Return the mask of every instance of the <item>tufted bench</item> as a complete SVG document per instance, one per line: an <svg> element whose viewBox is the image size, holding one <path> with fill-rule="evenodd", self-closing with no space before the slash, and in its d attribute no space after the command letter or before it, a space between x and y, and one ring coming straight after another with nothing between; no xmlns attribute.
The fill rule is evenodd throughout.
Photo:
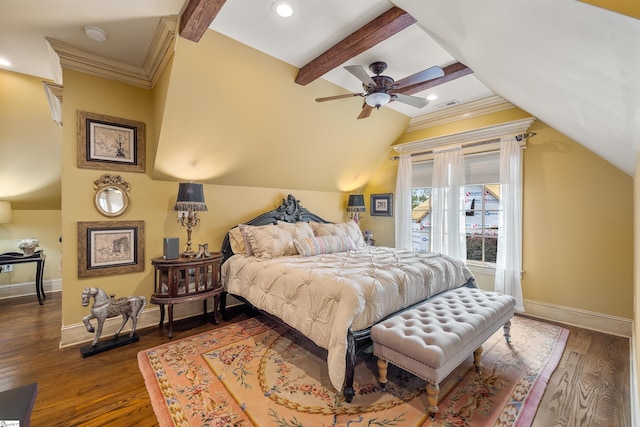
<svg viewBox="0 0 640 427"><path fill-rule="evenodd" d="M432 419L436 415L439 391L439 383L445 378L473 352L474 364L479 373L482 350L482 344L503 325L506 342L510 343L510 320L514 313L515 299L507 295L482 290L475 288L462 287L438 295L422 304L400 313L375 325L371 331L374 353L378 358L379 380L384 389L387 382L387 367L389 362L427 381L428 410Z"/></svg>

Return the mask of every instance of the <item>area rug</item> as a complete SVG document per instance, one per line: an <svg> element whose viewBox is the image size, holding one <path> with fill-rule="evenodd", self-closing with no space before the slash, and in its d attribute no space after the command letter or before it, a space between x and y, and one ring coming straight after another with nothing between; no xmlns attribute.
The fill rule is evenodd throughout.
<svg viewBox="0 0 640 427"><path fill-rule="evenodd" d="M507 345L500 330L483 345L482 373L478 374L473 368L471 356L440 384L441 390L438 414L432 422L426 415L426 397L424 381L389 364L387 392L378 387L376 357L366 353L359 358L354 385L356 394L351 403L346 403L342 395L331 386L326 367L326 352L295 332L263 317L256 317L143 351L138 354L138 362L160 426L267 426L290 427L323 426L389 426L398 427L427 425L436 427L491 426L530 426L548 380L562 355L568 334L566 329L519 316L512 319L512 343Z"/></svg>

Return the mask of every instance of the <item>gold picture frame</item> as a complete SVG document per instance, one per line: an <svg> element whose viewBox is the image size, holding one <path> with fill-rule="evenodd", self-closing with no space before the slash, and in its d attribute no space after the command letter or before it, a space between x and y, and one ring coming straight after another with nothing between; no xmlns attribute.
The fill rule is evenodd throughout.
<svg viewBox="0 0 640 427"><path fill-rule="evenodd" d="M145 173L145 146L146 128L143 122L120 118L78 110L77 161L77 166L81 168L135 172Z"/></svg>
<svg viewBox="0 0 640 427"><path fill-rule="evenodd" d="M144 271L144 221L100 221L96 222L77 222L78 268L78 278L93 277Z"/></svg>

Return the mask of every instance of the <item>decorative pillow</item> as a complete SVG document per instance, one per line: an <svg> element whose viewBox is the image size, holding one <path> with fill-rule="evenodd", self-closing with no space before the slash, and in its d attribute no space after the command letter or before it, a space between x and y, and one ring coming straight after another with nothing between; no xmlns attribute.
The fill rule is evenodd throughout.
<svg viewBox="0 0 640 427"><path fill-rule="evenodd" d="M308 256L333 253L336 252L343 252L356 249L355 243L353 241L349 236L345 235L333 236L311 237L301 239L297 239L293 242L299 254L303 256Z"/></svg>
<svg viewBox="0 0 640 427"><path fill-rule="evenodd" d="M253 256L254 254L250 243L248 239L248 235L247 230L253 226L248 225L244 224L239 224L238 227L241 233L244 243L245 249L245 253L249 256Z"/></svg>
<svg viewBox="0 0 640 427"><path fill-rule="evenodd" d="M248 240L254 255L259 260L265 260L279 257L287 255L294 255L296 252L291 234L287 231L272 224L268 225L247 227L246 229Z"/></svg>
<svg viewBox="0 0 640 427"><path fill-rule="evenodd" d="M314 237L314 232L309 223L305 222L290 223L283 221L277 221L277 226L287 231L291 234L293 239L300 239L310 237Z"/></svg>
<svg viewBox="0 0 640 427"><path fill-rule="evenodd" d="M245 241L240 229L239 226L231 229L228 231L230 245L232 250L234 254L245 254L246 252Z"/></svg>
<svg viewBox="0 0 640 427"><path fill-rule="evenodd" d="M350 221L343 223L325 223L311 222L310 224L316 237L329 236L337 236L346 235L350 237L357 247L366 246L362 233L356 223L352 221Z"/></svg>
<svg viewBox="0 0 640 427"><path fill-rule="evenodd" d="M234 254L245 254L249 256L254 255L247 237L246 229L251 226L244 224L238 224L238 226L233 228L229 230L229 239L231 248Z"/></svg>

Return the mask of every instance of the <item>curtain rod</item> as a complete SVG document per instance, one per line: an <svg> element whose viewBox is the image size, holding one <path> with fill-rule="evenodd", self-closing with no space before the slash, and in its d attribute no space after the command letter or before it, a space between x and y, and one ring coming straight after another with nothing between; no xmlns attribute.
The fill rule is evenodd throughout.
<svg viewBox="0 0 640 427"><path fill-rule="evenodd" d="M493 139L473 142L465 144L461 144L462 148L468 148L499 142L501 138L495 138ZM514 136L515 140L519 142L525 139L535 136L537 134L534 132L526 132ZM410 154L411 157L415 157L429 154L433 154L434 149L424 151ZM390 158L390 160L399 160L400 156L397 155Z"/></svg>

